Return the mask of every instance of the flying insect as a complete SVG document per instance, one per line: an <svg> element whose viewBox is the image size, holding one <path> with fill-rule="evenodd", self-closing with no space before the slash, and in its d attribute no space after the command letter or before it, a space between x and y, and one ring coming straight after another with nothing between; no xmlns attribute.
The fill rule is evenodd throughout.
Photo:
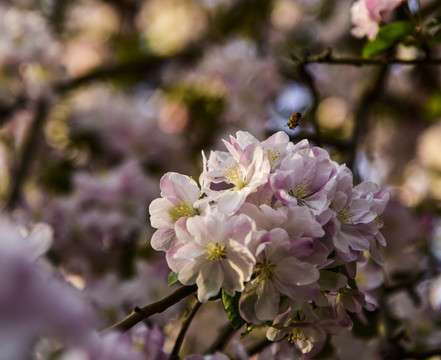
<svg viewBox="0 0 441 360"><path fill-rule="evenodd" d="M286 125L291 129L289 130L293 130L299 125L301 118L302 120L302 113L298 112L294 112L290 117Z"/></svg>

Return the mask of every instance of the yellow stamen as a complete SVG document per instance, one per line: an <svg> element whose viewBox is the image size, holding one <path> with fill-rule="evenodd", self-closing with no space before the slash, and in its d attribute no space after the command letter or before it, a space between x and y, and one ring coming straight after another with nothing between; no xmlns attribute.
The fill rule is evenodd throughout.
<svg viewBox="0 0 441 360"><path fill-rule="evenodd" d="M304 336L304 335L301 329L297 328L296 328L288 334L287 339L289 342L294 343L298 341L305 340L305 341L309 339L308 338Z"/></svg>
<svg viewBox="0 0 441 360"><path fill-rule="evenodd" d="M247 184L245 180L242 172L239 166L239 164L234 164L229 167L226 168L223 172L223 174L229 182L235 185L235 190L240 190L244 188Z"/></svg>
<svg viewBox="0 0 441 360"><path fill-rule="evenodd" d="M280 152L275 150L276 151L271 151L271 149L267 149L267 157L269 161L270 165L272 165L275 160L281 156Z"/></svg>
<svg viewBox="0 0 441 360"><path fill-rule="evenodd" d="M296 198L299 205L304 205L305 202L304 199L306 197L311 193L311 189L310 191L309 186L311 184L311 180L309 180L303 179L302 183L298 184L294 189L289 191L288 193L292 196Z"/></svg>
<svg viewBox="0 0 441 360"><path fill-rule="evenodd" d="M340 211L337 215L337 219L341 222L346 223L353 224L353 218L355 217L355 213L349 211L351 210L350 206L346 206L345 208Z"/></svg>
<svg viewBox="0 0 441 360"><path fill-rule="evenodd" d="M178 203L168 211L169 217L175 221L183 217L189 217L197 215L199 215L199 211L191 206L189 202L188 201L184 201L178 200Z"/></svg>
<svg viewBox="0 0 441 360"><path fill-rule="evenodd" d="M270 262L266 260L262 263L257 263L255 268L256 276L262 280L267 280L265 279L272 280L273 278L273 272L275 265Z"/></svg>
<svg viewBox="0 0 441 360"><path fill-rule="evenodd" d="M221 244L222 243L216 242L217 243L210 242L205 252L206 254L206 259L209 261L219 261L226 258L226 249L225 245Z"/></svg>

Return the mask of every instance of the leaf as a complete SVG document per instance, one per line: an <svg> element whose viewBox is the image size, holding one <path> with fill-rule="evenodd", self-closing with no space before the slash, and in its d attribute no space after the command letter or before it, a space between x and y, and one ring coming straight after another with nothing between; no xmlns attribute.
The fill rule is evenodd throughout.
<svg viewBox="0 0 441 360"><path fill-rule="evenodd" d="M239 300L241 293L236 292L234 298L229 295L222 289L222 302L228 318L232 326L235 330L239 329L245 322L245 321L240 315L238 306Z"/></svg>
<svg viewBox="0 0 441 360"><path fill-rule="evenodd" d="M172 271L171 271L168 276L168 286L171 286L179 282L178 275L178 274Z"/></svg>
<svg viewBox="0 0 441 360"><path fill-rule="evenodd" d="M397 21L386 26L380 29L375 39L371 41L366 44L363 50L363 57L370 58L381 53L390 49L405 39L405 37L414 33L415 27L413 23L406 21Z"/></svg>

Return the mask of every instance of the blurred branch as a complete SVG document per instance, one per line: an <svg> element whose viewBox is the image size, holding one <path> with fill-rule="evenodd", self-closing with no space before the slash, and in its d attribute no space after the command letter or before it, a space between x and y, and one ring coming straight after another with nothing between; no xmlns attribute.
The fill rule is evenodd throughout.
<svg viewBox="0 0 441 360"><path fill-rule="evenodd" d="M266 338L263 338L263 339L254 344L248 348L246 350L248 355L251 356L252 356L258 353L268 346L274 343Z"/></svg>
<svg viewBox="0 0 441 360"><path fill-rule="evenodd" d="M318 54L302 56L298 57L292 54L292 58L296 66L304 66L305 64L316 63L322 63L330 65L348 65L359 66L372 65L376 66L396 64L407 65L441 65L441 58L426 58L406 60L400 59L394 57L372 58L348 57L334 57L332 54L332 49L329 48Z"/></svg>
<svg viewBox="0 0 441 360"><path fill-rule="evenodd" d="M235 32L244 32L251 36L257 36L262 23L267 20L272 6L272 2L268 0L263 0L257 3L253 0L242 0L233 2L233 5L226 9L217 13L212 20L212 25L205 35L196 42L189 45L180 52L176 54L168 55L161 55L149 54L134 61L124 63L109 65L103 65L98 68L76 78L54 84L54 90L61 93L72 90L82 85L98 80L104 80L112 77L127 76L134 75L138 81L143 74L152 82L159 82L161 75L160 67L174 61L181 62L181 65L190 64L203 56L205 47L211 46L221 41ZM122 0L102 0L119 8L128 8L132 11L137 7L132 8L129 2ZM248 10L251 8L255 17L251 17Z"/></svg>
<svg viewBox="0 0 441 360"><path fill-rule="evenodd" d="M179 333L174 346L170 355L170 360L179 360L179 352L183 342L184 338L189 327L196 313L202 304L198 301L197 300L191 311L188 315L183 322Z"/></svg>
<svg viewBox="0 0 441 360"><path fill-rule="evenodd" d="M135 61L113 65L101 66L85 74L72 79L54 84L54 90L63 93L94 81L117 77L136 76L138 80L144 75L152 82L159 82L159 78L161 75L159 68L173 61L180 61L183 63L190 62L200 57L203 49L195 47L190 47L175 55L168 56L152 55L146 56Z"/></svg>
<svg viewBox="0 0 441 360"><path fill-rule="evenodd" d="M141 308L139 307L135 307L131 314L130 314L123 319L113 325L103 330L102 333L106 333L113 330L127 331L138 323L156 313L161 313L181 300L195 292L196 292L197 288L197 285L183 286L177 289L170 294L164 298L154 303L145 306Z"/></svg>
<svg viewBox="0 0 441 360"><path fill-rule="evenodd" d="M6 200L5 207L8 211L12 211L15 207L20 198L23 184L27 175L29 167L34 157L36 144L43 124L49 110L48 99L42 98L36 102L35 116L27 133L27 137L24 141L21 160L13 165L16 167L12 170L11 185L10 190Z"/></svg>
<svg viewBox="0 0 441 360"><path fill-rule="evenodd" d="M211 345L205 352L205 354L211 354L216 352L217 351L222 351L228 342L229 342L236 331L231 325L232 324L228 323L227 324L223 326L218 337L216 339Z"/></svg>

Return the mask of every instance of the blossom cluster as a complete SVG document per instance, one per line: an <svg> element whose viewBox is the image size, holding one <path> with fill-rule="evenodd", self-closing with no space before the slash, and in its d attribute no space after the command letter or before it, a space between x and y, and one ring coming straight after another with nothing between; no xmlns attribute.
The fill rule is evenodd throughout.
<svg viewBox="0 0 441 360"><path fill-rule="evenodd" d="M238 309L241 317L250 324L271 324L267 334L268 339L276 341L286 337L305 353L311 351L314 345L324 344L327 334L337 334L352 325L349 313L358 313L364 308L371 309L375 307L355 285L357 263L369 254L377 263L383 262L377 247L387 245L380 231L382 224L380 217L389 199L389 193L368 180L354 186L352 172L348 168L333 161L326 150L309 144L306 139L294 145L285 132L278 132L261 142L247 132L240 131L228 141L224 141L227 151L212 151L207 159L203 152L203 170L199 179L200 187L192 177L172 172L166 173L160 180L161 196L150 204L151 225L157 229L150 243L155 250L166 252L167 263L183 285L197 284L199 302L205 302L216 297L221 290L228 296L240 296Z"/></svg>

